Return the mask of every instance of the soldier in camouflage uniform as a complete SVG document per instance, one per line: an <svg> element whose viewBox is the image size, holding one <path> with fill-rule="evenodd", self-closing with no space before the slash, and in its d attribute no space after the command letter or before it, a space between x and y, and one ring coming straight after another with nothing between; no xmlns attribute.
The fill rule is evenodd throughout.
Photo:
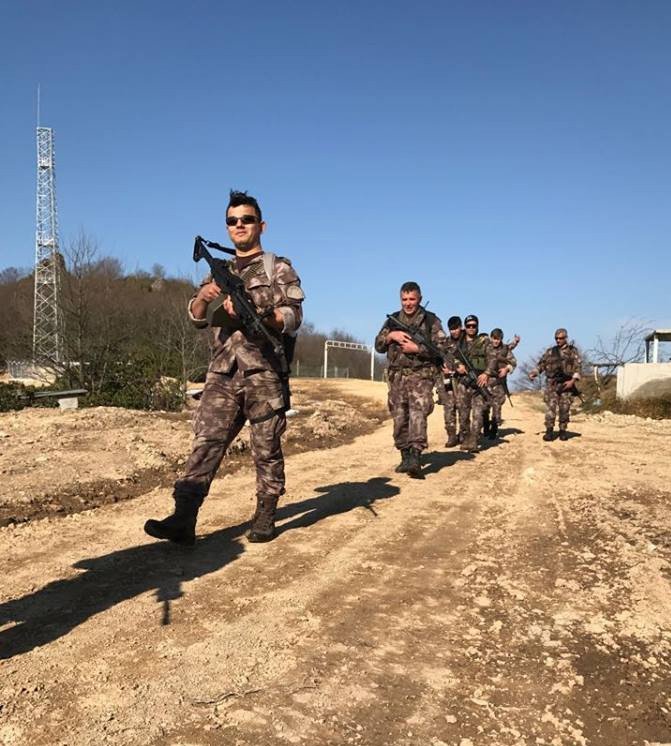
<svg viewBox="0 0 671 746"><path fill-rule="evenodd" d="M485 435L492 439L497 438L499 426L502 420L501 413L506 397L504 382L509 374L515 369L517 362L511 348L518 343L508 344L503 342L503 331L499 328L494 328L489 335L495 355L495 362L496 376L489 379L489 387L492 397L491 416L489 420L489 428L485 427Z"/></svg>
<svg viewBox="0 0 671 746"><path fill-rule="evenodd" d="M479 436L483 426L484 413L487 403L477 387L470 383L466 376L467 370L466 366L462 363L457 362L456 372L459 376L458 399L459 416L462 439L461 450L473 452L477 452L479 444ZM470 360L477 375L478 387L485 388L491 378L496 376L495 362L496 358L489 337L485 334L478 334L479 319L474 315L468 315L464 321L465 334L459 342L459 347L463 354Z"/></svg>
<svg viewBox="0 0 671 746"><path fill-rule="evenodd" d="M460 438L458 431L458 409L457 402L459 382L454 369L448 369L445 375L440 376L437 389L438 401L444 408L444 420L447 437L446 447L450 448L458 445ZM463 336L463 331L461 317L453 316L448 319L448 328L449 334L446 341L446 347L452 357L454 349Z"/></svg>
<svg viewBox="0 0 671 746"><path fill-rule="evenodd" d="M401 451L402 459L395 471L405 473L414 478L422 478L420 459L421 452L427 447L427 418L434 408L433 391L438 372L438 364L425 347L417 345L404 331L390 329L387 321L376 337L375 348L377 352L388 354L388 407L393 419L394 430L393 434L395 447ZM415 328L441 350L445 350L446 337L439 318L421 306L421 290L416 282L406 282L401 287L400 296L402 309L393 315L405 324Z"/></svg>
<svg viewBox="0 0 671 746"><path fill-rule="evenodd" d="M581 378L582 361L576 348L568 342L567 330L563 328L558 328L555 333L556 345L547 349L541 358L538 364L529 374L529 379L534 380L541 372L546 374L546 383L544 398L546 406L545 415L545 433L542 438L548 442L554 439L554 424L558 413L559 425L559 439L563 441L568 440L567 428L569 420L571 400L575 393L576 382Z"/></svg>
<svg viewBox="0 0 671 746"><path fill-rule="evenodd" d="M148 520L144 530L152 536L187 545L194 544L197 514L226 451L248 419L250 423L252 455L256 466L256 488L257 506L246 536L251 542L268 541L275 536L274 518L278 500L285 490L284 462L280 439L286 427L284 391L275 360L261 340L249 336L239 325L230 297L222 295L216 283L207 278L189 303L188 316L197 328L212 327L213 350L204 388L194 422L195 439L184 473L174 486L175 511L165 520ZM302 302L304 297L299 278L288 259L265 253L261 245L261 235L265 228L258 202L246 193L232 191L226 215L227 229L237 253L230 263L231 272L242 278L248 294L270 330L291 336L295 334L302 320Z"/></svg>

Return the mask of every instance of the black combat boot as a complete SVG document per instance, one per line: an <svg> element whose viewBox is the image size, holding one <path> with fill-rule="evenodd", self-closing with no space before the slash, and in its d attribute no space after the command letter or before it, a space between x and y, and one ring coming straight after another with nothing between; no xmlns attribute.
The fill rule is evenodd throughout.
<svg viewBox="0 0 671 746"><path fill-rule="evenodd" d="M195 529L198 512L202 501L195 497L175 496L175 508L173 514L162 520L151 519L147 520L144 526L144 531L149 535L155 538L168 540L177 544L191 546L195 544Z"/></svg>
<svg viewBox="0 0 671 746"><path fill-rule="evenodd" d="M408 457L409 459L410 448L401 449L401 454L402 458L400 464L395 468L395 472L400 473L407 473L408 469Z"/></svg>
<svg viewBox="0 0 671 746"><path fill-rule="evenodd" d="M420 479L424 479L424 475L422 474L420 460L420 450L413 448L409 448L410 452L408 458L408 466L407 473L411 478Z"/></svg>
<svg viewBox="0 0 671 746"><path fill-rule="evenodd" d="M498 423L497 419L493 418L490 423L488 438L492 440L496 439L498 435Z"/></svg>
<svg viewBox="0 0 671 746"><path fill-rule="evenodd" d="M451 430L453 431L448 431L448 438L446 444L445 442L445 447L450 448L454 447L459 444L459 439L457 435L455 430Z"/></svg>
<svg viewBox="0 0 671 746"><path fill-rule="evenodd" d="M563 441L567 441L569 438L566 428L560 428L559 433L559 440Z"/></svg>
<svg viewBox="0 0 671 746"><path fill-rule="evenodd" d="M548 427L550 428L546 428L545 434L543 436L543 440L546 441L552 441L554 438L554 433L553 428Z"/></svg>
<svg viewBox="0 0 671 746"><path fill-rule="evenodd" d="M247 540L254 543L266 542L272 540L275 536L275 520L278 497L265 497L257 498L257 505L256 510L252 518L250 527L246 533Z"/></svg>
<svg viewBox="0 0 671 746"><path fill-rule="evenodd" d="M466 431L462 430L459 435L460 443L460 451L469 451L470 449L471 436L470 431Z"/></svg>

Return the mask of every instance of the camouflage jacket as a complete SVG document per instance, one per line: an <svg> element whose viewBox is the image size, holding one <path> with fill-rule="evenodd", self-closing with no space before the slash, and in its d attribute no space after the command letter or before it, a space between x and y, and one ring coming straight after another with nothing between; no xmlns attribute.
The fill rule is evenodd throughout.
<svg viewBox="0 0 671 746"><path fill-rule="evenodd" d="M427 349L421 345L418 353L403 353L396 342L387 343L387 335L392 331L386 321L375 339L375 348L377 352L387 354L389 370L408 369L430 371L437 374L439 364ZM429 315L421 305L412 317L407 316L402 310L397 313L400 321L409 326L415 327L421 334L426 335L428 325L430 340L443 354L448 354L446 344L447 338L439 318L433 314Z"/></svg>
<svg viewBox="0 0 671 746"><path fill-rule="evenodd" d="M491 383L495 383L501 380L498 376L498 372L503 368L511 365L510 369L506 375L512 372L517 367L517 361L512 351L512 348L506 343L502 342L500 346L495 348L492 343L492 348L495 354L495 361L496 377Z"/></svg>
<svg viewBox="0 0 671 746"><path fill-rule="evenodd" d="M570 378L579 379L582 366L582 362L577 349L572 344L567 344L562 347L556 345L547 349L541 358L535 370L538 373L545 373L548 380L560 378L568 379Z"/></svg>
<svg viewBox="0 0 671 746"><path fill-rule="evenodd" d="M242 272L238 272L235 259L228 264L232 274L242 277L246 289L258 312L262 314L270 309L279 309L284 321L283 333L294 335L302 322L302 303L304 295L299 278L289 260L282 257L275 257L272 278L266 272L262 253L244 268ZM220 373L229 373L236 363L241 372L273 370L274 366L262 350L260 341L247 337L234 321L228 326L211 326L213 335L212 354L209 370ZM191 305L196 297L195 293L189 303L188 312L189 318L196 327L203 328L208 326L208 319L195 319L191 311ZM207 276L201 285L211 282L211 277Z"/></svg>

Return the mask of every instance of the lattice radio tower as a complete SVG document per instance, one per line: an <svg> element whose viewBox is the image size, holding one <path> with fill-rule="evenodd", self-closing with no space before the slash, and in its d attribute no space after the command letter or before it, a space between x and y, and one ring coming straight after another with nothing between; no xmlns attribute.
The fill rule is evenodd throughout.
<svg viewBox="0 0 671 746"><path fill-rule="evenodd" d="M48 365L61 360L61 332L58 303L60 258L58 239L58 223L57 219L53 129L37 126L37 171L35 277L33 345L33 356L36 363Z"/></svg>

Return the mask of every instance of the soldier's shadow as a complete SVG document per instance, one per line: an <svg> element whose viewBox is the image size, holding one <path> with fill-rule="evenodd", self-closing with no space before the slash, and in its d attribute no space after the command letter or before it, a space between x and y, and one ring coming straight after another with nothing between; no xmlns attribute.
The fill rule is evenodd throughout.
<svg viewBox="0 0 671 746"><path fill-rule="evenodd" d="M499 428L498 435L499 439L505 438L506 436L513 435L524 434L522 433L526 432L519 428L513 427L506 428Z"/></svg>
<svg viewBox="0 0 671 746"><path fill-rule="evenodd" d="M391 484L389 477L374 477L365 482L344 482L331 485L316 487L315 491L322 494L316 497L282 507L278 510L277 517L278 521L282 521L287 518L296 517L278 527L278 535L294 529L308 527L327 517L349 511L358 507L363 507L369 510L373 515L377 515L374 508L374 502L392 497L400 493L400 488Z"/></svg>
<svg viewBox="0 0 671 746"><path fill-rule="evenodd" d="M481 440L481 451L485 451L491 448L496 447L509 442L506 438L506 436L522 434L525 432L518 428L509 427L511 428L501 428L498 432L497 438L491 440L486 437Z"/></svg>
<svg viewBox="0 0 671 746"><path fill-rule="evenodd" d="M0 659L8 659L49 643L65 635L90 618L124 601L152 590L161 606L160 624L170 624L171 602L183 596L182 583L216 571L238 558L246 549L242 537L248 525L246 521L199 538L194 548L185 548L165 542L158 542L122 549L108 554L79 561L72 567L84 571L74 577L54 581L30 594L0 604ZM398 494L399 488L389 484L389 478L373 478L367 482L359 483L348 482L315 488L321 495L284 506L278 511L280 520L297 516L280 528L279 533L295 528L309 526L323 518L363 506L374 512L373 502Z"/></svg>
<svg viewBox="0 0 671 746"><path fill-rule="evenodd" d="M437 451L425 452L422 456L422 473L424 476L438 472L442 469L452 466L458 462L475 459L475 455L469 452L457 450L455 451Z"/></svg>
<svg viewBox="0 0 671 746"><path fill-rule="evenodd" d="M165 542L160 542L127 548L97 557L84 559L72 565L83 572L74 577L54 581L32 593L0 605L0 659L6 659L46 644L68 633L81 623L115 605L148 591L155 591L156 598L162 605L161 624L170 624L170 601L183 596L182 583L215 571L237 558L244 550L241 538L245 523L213 533L199 540L195 548L184 548ZM14 625L3 630L8 623Z"/></svg>

